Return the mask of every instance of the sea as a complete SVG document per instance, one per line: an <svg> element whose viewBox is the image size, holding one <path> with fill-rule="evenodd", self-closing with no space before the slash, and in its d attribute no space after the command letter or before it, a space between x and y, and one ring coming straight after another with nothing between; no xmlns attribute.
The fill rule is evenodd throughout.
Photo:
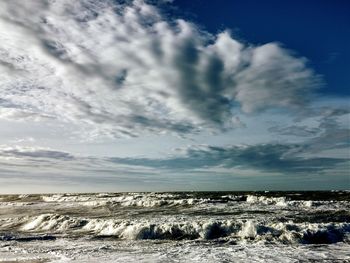
<svg viewBox="0 0 350 263"><path fill-rule="evenodd" d="M93 262L99 263L112 262L201 262L323 262L331 263L350 262L350 191L278 192L266 192L200 192L112 193L9 195L0 195L0 262L40 263Z"/></svg>

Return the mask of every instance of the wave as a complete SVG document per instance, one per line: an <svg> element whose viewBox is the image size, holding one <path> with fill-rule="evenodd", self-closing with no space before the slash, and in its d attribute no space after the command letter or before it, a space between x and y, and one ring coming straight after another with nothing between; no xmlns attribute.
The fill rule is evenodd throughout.
<svg viewBox="0 0 350 263"><path fill-rule="evenodd" d="M172 206L188 206L210 202L210 199L196 198L180 198L178 196L171 194L126 194L118 196L114 196L102 194L97 196L86 195L55 195L43 196L41 197L44 202L71 203L76 203L80 205L87 206L94 206L92 207L111 205L119 205L125 207L131 206L138 207L149 207Z"/></svg>
<svg viewBox="0 0 350 263"><path fill-rule="evenodd" d="M273 205L283 207L303 207L308 208L323 205L335 205L334 203L327 201L296 200L290 200L285 197L273 197L250 195L245 196L225 195L219 197L221 198L201 198L191 197L183 198L183 196L159 194L126 194L118 196L107 196L103 195L97 196L71 195L57 195L43 196L41 197L44 202L69 203L74 203L85 206L98 207L98 206L117 205L125 207L148 207L175 206L191 206L207 204L230 203L236 204L236 203L244 201L248 204L252 204Z"/></svg>
<svg viewBox="0 0 350 263"><path fill-rule="evenodd" d="M17 195L7 196L0 200L0 209L7 209L12 213L33 214L32 211L41 211L38 213L54 213L53 207L59 213L81 215L89 216L92 214L99 217L99 213L103 213L123 216L123 210L126 217L129 214L141 216L143 214L155 213L159 211L163 214L169 214L173 215L179 212L194 216L225 216L236 215L244 213L254 213L254 217L268 214L273 215L277 208L282 211L289 211L294 214L284 217L288 220L292 218L301 221L305 219L312 222L326 219L322 222L346 221L350 217L350 213L342 212L350 209L350 202L346 200L339 201L305 200L292 200L291 195L281 196L267 196L266 193L241 195L237 194L201 193L101 193L99 194L59 194L37 195ZM333 220L329 215L333 214L338 211L337 220ZM299 194L297 198L306 197Z"/></svg>
<svg viewBox="0 0 350 263"><path fill-rule="evenodd" d="M151 239L158 239L177 240L188 239L232 241L237 242L263 242L324 244L340 242L350 242L350 223L295 223L291 221L287 222L257 222L253 220L213 220L199 219L190 221L179 218L169 218L166 220L137 220L105 219L94 218L90 219L56 214L45 214L35 217L29 217L19 218L17 232L30 234L37 233L52 236L52 234L63 234L69 237L70 235L89 236L99 238L108 236L118 239L136 240Z"/></svg>
<svg viewBox="0 0 350 263"><path fill-rule="evenodd" d="M323 206L331 206L335 208L341 208L342 205L350 206L350 201L336 201L310 200L304 199L292 200L296 196L300 199L300 195L276 196L258 195L249 194L247 195L215 195L205 194L199 195L187 193L176 194L164 193L126 193L124 194L91 194L87 195L67 194L45 195L41 196L42 201L50 203L68 203L94 207L112 205L116 206L117 205L125 207L150 207L173 206L192 206L206 204L216 204L221 203L234 204L244 202L250 205L258 205L286 207L294 207L307 208Z"/></svg>
<svg viewBox="0 0 350 263"><path fill-rule="evenodd" d="M316 204L320 204L320 202L316 202L309 200L302 200L294 201L290 200L286 197L270 197L264 196L248 195L246 199L246 202L252 204L256 204L273 205L285 207L292 206L304 207L308 207L308 208L313 206Z"/></svg>

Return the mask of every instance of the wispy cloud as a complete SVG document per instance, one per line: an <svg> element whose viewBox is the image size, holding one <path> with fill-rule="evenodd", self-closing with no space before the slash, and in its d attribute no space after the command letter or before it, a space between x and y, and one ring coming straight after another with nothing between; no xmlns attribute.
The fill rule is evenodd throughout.
<svg viewBox="0 0 350 263"><path fill-rule="evenodd" d="M306 59L298 57L275 42L259 46L247 45L235 39L227 31L214 35L199 30L195 24L180 19L174 20L163 17L157 8L139 0L126 4L117 4L112 1L94 1L90 0L70 1L5 1L0 2L0 70L3 74L0 83L2 90L0 97L0 118L18 120L31 118L40 121L53 118L70 123L78 123L95 134L117 137L124 136L137 136L143 133L174 133L182 135L199 131L237 127L237 117L232 112L239 110L248 113L273 107L297 107L307 102L309 94L320 85L320 79L307 65Z"/></svg>

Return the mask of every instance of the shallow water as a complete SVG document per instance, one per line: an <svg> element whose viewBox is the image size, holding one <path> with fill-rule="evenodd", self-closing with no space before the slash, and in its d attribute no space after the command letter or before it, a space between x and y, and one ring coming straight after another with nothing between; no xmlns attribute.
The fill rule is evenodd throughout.
<svg viewBox="0 0 350 263"><path fill-rule="evenodd" d="M350 262L350 193L345 191L336 192L198 192L176 193L120 193L86 194L25 195L0 195L0 262Z"/></svg>

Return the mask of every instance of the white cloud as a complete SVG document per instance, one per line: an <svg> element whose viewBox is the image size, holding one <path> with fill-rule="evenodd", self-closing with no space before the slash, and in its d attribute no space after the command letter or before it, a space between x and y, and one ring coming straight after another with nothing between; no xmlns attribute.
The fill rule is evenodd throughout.
<svg viewBox="0 0 350 263"><path fill-rule="evenodd" d="M319 79L305 64L305 59L296 57L275 43L255 47L245 45L234 39L226 32L213 36L197 29L195 25L183 20L170 21L162 17L156 7L146 4L142 1L135 1L128 5L116 4L111 1L94 1L90 0L70 1L66 0L56 1L39 0L35 1L3 0L0 5L0 72L3 76L0 81L2 89L0 96L0 118L44 120L50 118L80 125L94 136L106 135L111 137L136 136L142 133L170 133L184 134L206 129L217 129L241 126L240 119L232 115L232 107L238 103L244 112L252 112L270 107L291 107L303 104L308 93L319 83Z"/></svg>
<svg viewBox="0 0 350 263"><path fill-rule="evenodd" d="M26 137L22 138L16 138L10 141L10 143L16 144L21 143L34 143L35 141L36 140L32 137Z"/></svg>

